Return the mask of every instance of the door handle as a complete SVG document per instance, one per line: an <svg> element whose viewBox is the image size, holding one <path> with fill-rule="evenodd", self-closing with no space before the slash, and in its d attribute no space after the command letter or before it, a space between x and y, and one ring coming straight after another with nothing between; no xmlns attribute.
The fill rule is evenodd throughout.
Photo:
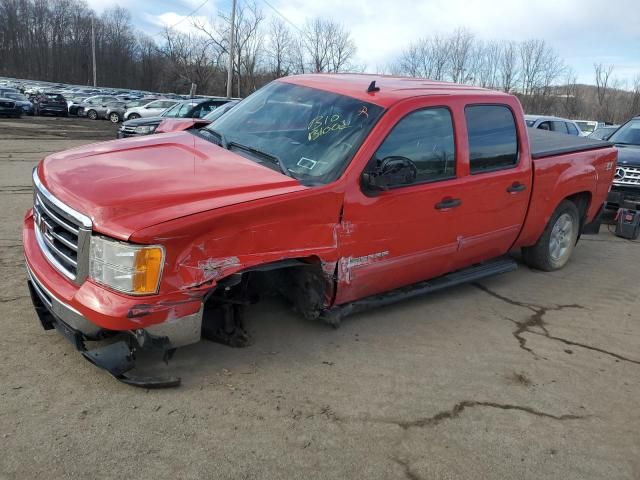
<svg viewBox="0 0 640 480"><path fill-rule="evenodd" d="M443 198L439 203L435 204L435 208L439 210L449 209L454 208L459 206L463 203L460 199L448 197Z"/></svg>
<svg viewBox="0 0 640 480"><path fill-rule="evenodd" d="M524 191L527 187L526 185L519 182L514 182L512 185L507 188L507 192L510 193L516 193Z"/></svg>

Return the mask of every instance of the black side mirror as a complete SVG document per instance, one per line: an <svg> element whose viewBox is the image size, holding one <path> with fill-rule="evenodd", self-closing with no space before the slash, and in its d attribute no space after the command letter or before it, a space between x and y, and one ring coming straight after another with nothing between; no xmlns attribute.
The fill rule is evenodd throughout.
<svg viewBox="0 0 640 480"><path fill-rule="evenodd" d="M397 186L408 185L414 183L417 177L417 168L413 161L408 158L400 156L390 156L385 158L381 161L377 161L377 166L362 174L362 185L365 190L371 192L375 192L384 191Z"/></svg>

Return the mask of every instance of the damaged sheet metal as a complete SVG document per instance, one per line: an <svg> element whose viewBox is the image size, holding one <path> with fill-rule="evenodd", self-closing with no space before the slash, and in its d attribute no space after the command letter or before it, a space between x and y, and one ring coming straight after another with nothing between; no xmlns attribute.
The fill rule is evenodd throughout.
<svg viewBox="0 0 640 480"><path fill-rule="evenodd" d="M351 283L353 270L359 267L368 265L376 262L388 256L390 251L383 251L381 252L376 252L368 255L356 257L344 257L339 260L338 278L339 282L347 284L347 285Z"/></svg>

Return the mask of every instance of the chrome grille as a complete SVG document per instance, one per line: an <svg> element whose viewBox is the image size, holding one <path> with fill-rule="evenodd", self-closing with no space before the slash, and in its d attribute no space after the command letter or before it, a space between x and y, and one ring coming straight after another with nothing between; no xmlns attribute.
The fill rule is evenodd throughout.
<svg viewBox="0 0 640 480"><path fill-rule="evenodd" d="M622 166L619 165L616 169L615 175L613 183L617 185L621 185L640 186L640 167L636 167Z"/></svg>
<svg viewBox="0 0 640 480"><path fill-rule="evenodd" d="M92 223L89 218L67 206L54 197L41 183L34 169L33 179L34 183L34 222L36 239L45 256L54 267L67 277L77 283L82 283L87 276L89 247Z"/></svg>

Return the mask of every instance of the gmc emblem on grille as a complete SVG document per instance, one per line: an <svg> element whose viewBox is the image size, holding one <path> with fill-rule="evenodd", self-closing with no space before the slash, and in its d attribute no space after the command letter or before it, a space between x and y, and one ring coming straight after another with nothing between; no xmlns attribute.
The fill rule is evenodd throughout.
<svg viewBox="0 0 640 480"><path fill-rule="evenodd" d="M38 214L37 222L38 224L38 228L42 235L47 235L47 226L44 217L40 214Z"/></svg>

